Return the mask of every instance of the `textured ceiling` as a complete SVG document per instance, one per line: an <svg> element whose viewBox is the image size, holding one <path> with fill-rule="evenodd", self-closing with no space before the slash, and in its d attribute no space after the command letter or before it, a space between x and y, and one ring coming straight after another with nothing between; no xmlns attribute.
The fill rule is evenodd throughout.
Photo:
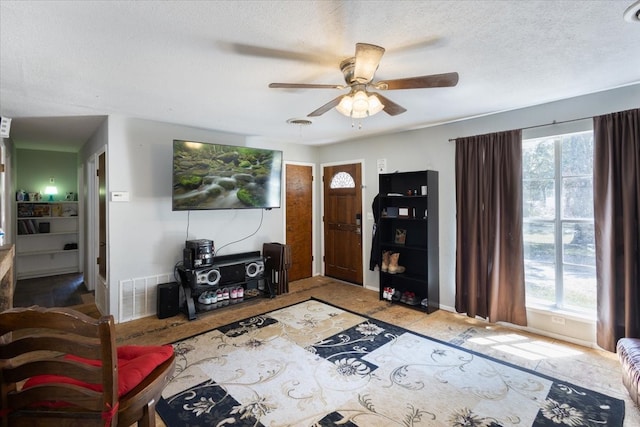
<svg viewBox="0 0 640 427"><path fill-rule="evenodd" d="M640 24L623 21L623 13L633 0L581 1L92 1L0 1L0 115L13 118L12 137L23 146L43 140L36 129L59 125L58 139L75 142L63 131L82 124L75 119L29 119L44 117L91 116L84 128L95 126L95 116L116 114L256 136L292 143L317 144L415 128L529 106L640 82ZM285 90L268 88L269 82L343 84L339 61L354 54L355 42L373 43L386 48L374 81L457 71L460 77L457 87L390 91L383 94L409 111L394 117L382 113L363 120L360 131L334 109L315 119L310 127L286 124L287 119L302 117L344 92L334 89Z"/></svg>

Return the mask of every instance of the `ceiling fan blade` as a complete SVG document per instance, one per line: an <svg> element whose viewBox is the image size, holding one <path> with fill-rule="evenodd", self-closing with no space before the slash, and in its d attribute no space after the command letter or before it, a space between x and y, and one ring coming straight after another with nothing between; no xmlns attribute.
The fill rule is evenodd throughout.
<svg viewBox="0 0 640 427"><path fill-rule="evenodd" d="M321 115L325 113L338 105L342 99L342 98L347 95L341 95L322 106L316 110L312 112L307 115L309 117L316 117Z"/></svg>
<svg viewBox="0 0 640 427"><path fill-rule="evenodd" d="M446 87L456 86L458 82L459 77L457 72L448 73L431 75L408 78L382 81L377 82L373 85L376 89L383 90L414 89L421 88Z"/></svg>
<svg viewBox="0 0 640 427"><path fill-rule="evenodd" d="M379 46L363 43L356 43L355 63L353 79L359 83L368 83L373 79L375 71L377 70L379 63L385 51L385 49Z"/></svg>
<svg viewBox="0 0 640 427"><path fill-rule="evenodd" d="M270 83L268 88L278 88L301 89L343 89L346 87L341 85L317 84L307 84L285 83Z"/></svg>
<svg viewBox="0 0 640 427"><path fill-rule="evenodd" d="M333 66L339 59L333 54L319 51L318 48L314 48L312 52L302 52L279 49L262 46L223 41L219 41L217 44L223 50L233 53L247 56L260 57L272 59L278 59L303 62L314 63L325 66Z"/></svg>
<svg viewBox="0 0 640 427"><path fill-rule="evenodd" d="M376 95L384 106L383 111L392 116L398 115L403 113L407 111L405 108L378 93L375 93L375 97Z"/></svg>

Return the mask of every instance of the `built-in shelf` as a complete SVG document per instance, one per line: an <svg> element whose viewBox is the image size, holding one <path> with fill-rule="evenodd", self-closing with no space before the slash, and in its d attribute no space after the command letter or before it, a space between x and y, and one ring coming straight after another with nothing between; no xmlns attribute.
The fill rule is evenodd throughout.
<svg viewBox="0 0 640 427"><path fill-rule="evenodd" d="M80 271L79 230L78 201L41 201L27 202L19 201L16 205L16 274L18 279L39 277L76 272ZM71 250L64 248L73 245Z"/></svg>

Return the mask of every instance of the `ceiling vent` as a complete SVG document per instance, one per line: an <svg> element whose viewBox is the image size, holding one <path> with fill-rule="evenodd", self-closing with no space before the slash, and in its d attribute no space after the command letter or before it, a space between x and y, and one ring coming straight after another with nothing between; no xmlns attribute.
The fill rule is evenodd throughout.
<svg viewBox="0 0 640 427"><path fill-rule="evenodd" d="M287 120L287 123L294 125L307 126L312 124L313 123L311 120L302 118L292 118Z"/></svg>

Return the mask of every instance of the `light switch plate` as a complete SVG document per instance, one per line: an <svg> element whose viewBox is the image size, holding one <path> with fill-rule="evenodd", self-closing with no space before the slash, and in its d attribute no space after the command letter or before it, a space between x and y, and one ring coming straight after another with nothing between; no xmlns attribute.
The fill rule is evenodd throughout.
<svg viewBox="0 0 640 427"><path fill-rule="evenodd" d="M128 202L129 200L129 192L127 191L112 191L110 194L110 201L113 202Z"/></svg>

